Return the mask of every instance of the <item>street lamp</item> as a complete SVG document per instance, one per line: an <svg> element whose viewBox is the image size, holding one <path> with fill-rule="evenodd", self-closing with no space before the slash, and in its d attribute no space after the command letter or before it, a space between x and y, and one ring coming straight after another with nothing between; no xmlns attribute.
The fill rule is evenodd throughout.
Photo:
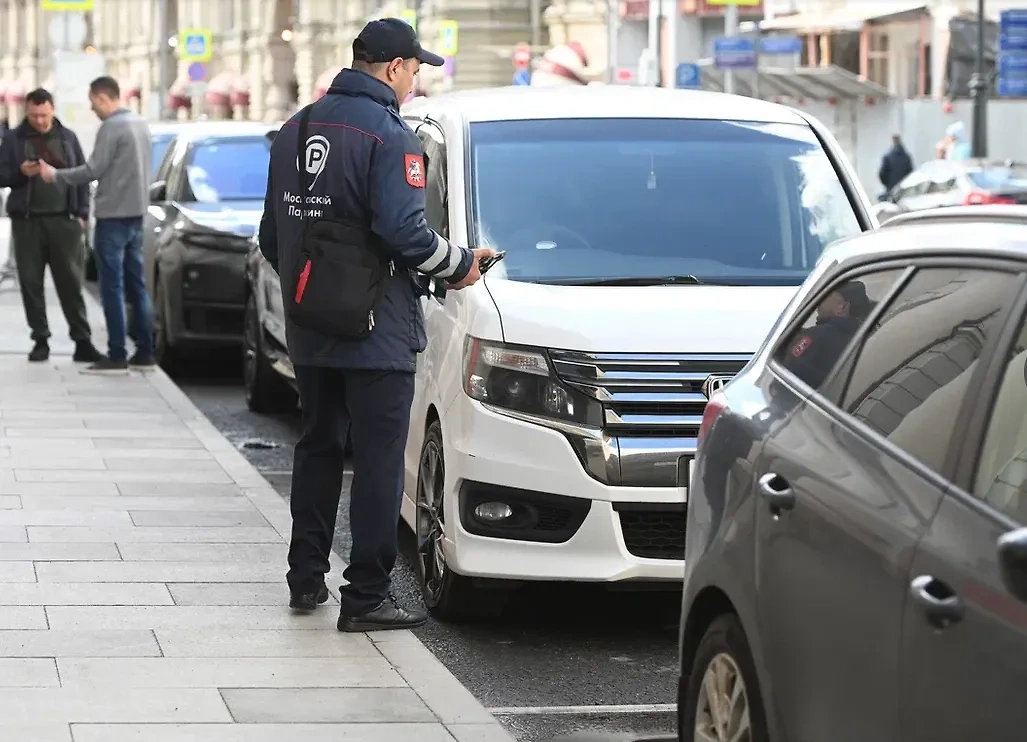
<svg viewBox="0 0 1027 742"><path fill-rule="evenodd" d="M984 14L985 0L977 0L977 45L974 72L968 84L973 101L972 148L972 157L977 158L983 158L987 156L987 114L988 90L989 86L985 73L985 19Z"/></svg>

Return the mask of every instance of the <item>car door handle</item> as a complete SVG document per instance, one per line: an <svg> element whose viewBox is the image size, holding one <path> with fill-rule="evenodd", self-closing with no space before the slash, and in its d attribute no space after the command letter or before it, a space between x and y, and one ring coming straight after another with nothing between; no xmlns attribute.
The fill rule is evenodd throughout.
<svg viewBox="0 0 1027 742"><path fill-rule="evenodd" d="M948 584L929 575L922 575L913 579L910 584L911 596L920 606L930 624L936 628L942 629L954 623L961 621L964 615L964 607L962 602L955 592Z"/></svg>
<svg viewBox="0 0 1027 742"><path fill-rule="evenodd" d="M781 511L793 509L795 504L795 496L794 492L786 480L775 473L768 473L759 478L759 488L761 496L767 501L773 513L777 514Z"/></svg>

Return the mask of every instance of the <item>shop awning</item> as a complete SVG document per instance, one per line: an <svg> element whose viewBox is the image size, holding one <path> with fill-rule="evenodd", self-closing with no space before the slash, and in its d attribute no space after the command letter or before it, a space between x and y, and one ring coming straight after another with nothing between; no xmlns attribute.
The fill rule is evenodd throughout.
<svg viewBox="0 0 1027 742"><path fill-rule="evenodd" d="M801 99L816 101L871 99L885 99L890 97L888 91L878 84L862 79L858 75L837 66L790 68L761 68L759 74L759 97L766 99L780 98ZM724 92L724 70L714 68L712 60L708 59L698 62L702 72L703 89ZM754 70L735 70L733 77L735 94L754 96L755 74Z"/></svg>
<svg viewBox="0 0 1027 742"><path fill-rule="evenodd" d="M790 31L804 33L828 33L844 31L860 31L867 22L885 23L915 18L919 14L929 12L929 6L924 2L902 4L874 2L855 4L849 7L815 12L798 13L774 18L760 23L760 31Z"/></svg>

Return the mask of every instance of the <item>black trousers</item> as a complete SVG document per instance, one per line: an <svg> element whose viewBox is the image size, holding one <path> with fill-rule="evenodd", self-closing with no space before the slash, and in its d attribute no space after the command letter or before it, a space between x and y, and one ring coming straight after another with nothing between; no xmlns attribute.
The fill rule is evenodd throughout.
<svg viewBox="0 0 1027 742"><path fill-rule="evenodd" d="M302 436L295 448L290 504L293 521L287 580L292 592L313 592L319 589L329 568L329 558L342 487L345 442L350 436L353 459L353 480L350 494L351 554L343 577L349 584L340 588L344 615L358 616L375 609L389 594L391 573L398 554L398 530L403 485L404 457L414 386L414 374L390 371L373 371L297 366L295 370L302 405Z"/></svg>
<svg viewBox="0 0 1027 742"><path fill-rule="evenodd" d="M45 341L51 337L46 310L44 283L45 268L49 266L62 310L70 329L71 339L77 343L89 341L91 336L83 294L83 284L85 252L82 240L82 229L77 220L67 215L49 215L26 218L11 218L13 247L25 314L33 341Z"/></svg>

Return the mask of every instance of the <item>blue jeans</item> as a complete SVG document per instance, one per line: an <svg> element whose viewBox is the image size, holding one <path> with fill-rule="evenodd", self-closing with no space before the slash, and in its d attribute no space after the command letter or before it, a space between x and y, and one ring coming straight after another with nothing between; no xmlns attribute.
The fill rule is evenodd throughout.
<svg viewBox="0 0 1027 742"><path fill-rule="evenodd" d="M126 340L126 297L132 309L135 339L138 353L145 356L153 356L153 313L143 273L142 236L142 217L96 219L94 239L99 282L108 335L109 358L115 361L127 361Z"/></svg>

